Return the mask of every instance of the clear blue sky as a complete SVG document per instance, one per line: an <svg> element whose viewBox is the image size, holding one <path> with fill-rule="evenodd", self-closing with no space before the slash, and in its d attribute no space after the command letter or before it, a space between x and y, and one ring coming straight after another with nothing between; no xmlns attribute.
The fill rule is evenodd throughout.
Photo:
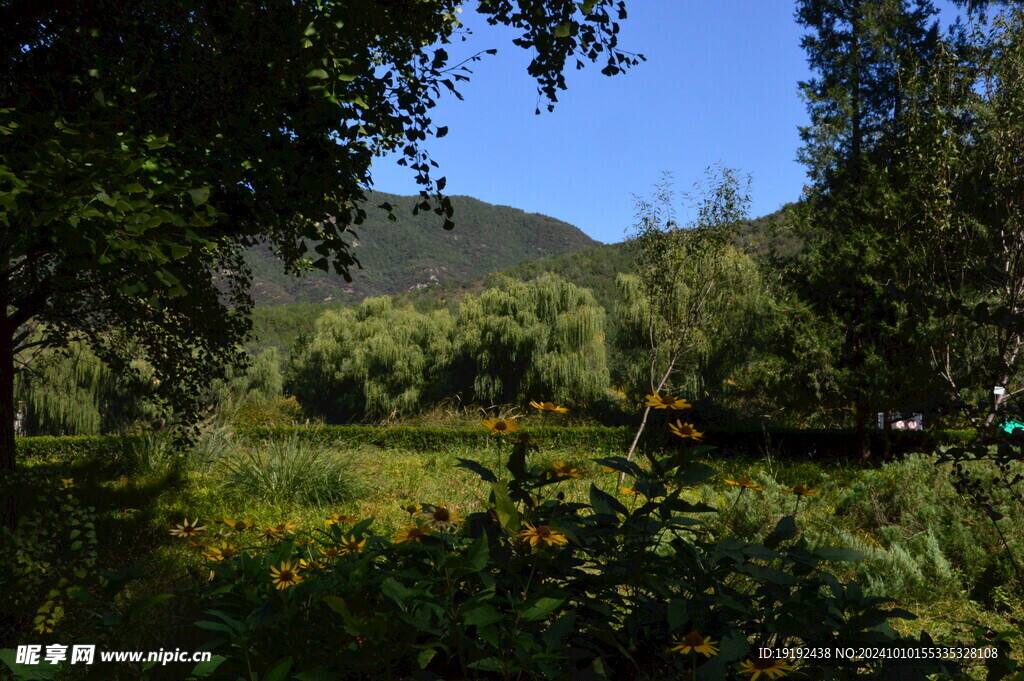
<svg viewBox="0 0 1024 681"><path fill-rule="evenodd" d="M538 103L535 84L525 71L530 55L511 44L511 31L486 26L472 10L465 11L466 23L475 31L467 42L448 50L453 57L496 46L500 52L474 64L470 83L461 83L464 102L448 97L433 111L435 124L450 126L447 137L427 142L447 181L447 192L544 214L575 224L593 238L606 243L621 241L633 221L635 195L648 196L664 170L673 173L677 190L687 191L709 165L719 163L751 174L752 217L769 213L800 196L806 171L795 159L800 142L797 127L808 120L796 83L809 75L791 0L636 0L628 3L629 18L622 23L621 44L627 50L644 54L648 60L624 74L609 78L599 73L602 63L567 72L568 90L561 93L554 112L533 113ZM410 171L384 158L373 165L374 189L410 195L418 191ZM944 25L956 15L944 12Z"/></svg>

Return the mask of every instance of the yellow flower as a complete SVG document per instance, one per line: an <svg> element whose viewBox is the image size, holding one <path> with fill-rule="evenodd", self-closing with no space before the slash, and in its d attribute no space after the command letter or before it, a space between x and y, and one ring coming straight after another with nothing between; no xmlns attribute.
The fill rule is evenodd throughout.
<svg viewBox="0 0 1024 681"><path fill-rule="evenodd" d="M767 659L746 660L740 663L740 673L750 675L750 681L756 681L762 674L769 679L777 679L786 676L788 672L793 671L794 667L788 664L785 660L779 659Z"/></svg>
<svg viewBox="0 0 1024 681"><path fill-rule="evenodd" d="M175 526L170 531L170 535L185 538L196 536L202 533L208 527L198 525L199 520L191 521L185 518L183 522Z"/></svg>
<svg viewBox="0 0 1024 681"><path fill-rule="evenodd" d="M202 555L212 562L219 562L229 560L240 552L240 546L226 542L218 546L212 546L203 551Z"/></svg>
<svg viewBox="0 0 1024 681"><path fill-rule="evenodd" d="M672 433L682 438L690 438L696 441L700 441L703 435L703 433L696 430L692 424L684 423L678 420L674 424L670 424L669 428Z"/></svg>
<svg viewBox="0 0 1024 681"><path fill-rule="evenodd" d="M712 641L710 637L703 637L695 629L679 640L675 641L671 651L678 652L681 654L698 653L702 654L708 657L718 654L717 642Z"/></svg>
<svg viewBox="0 0 1024 681"><path fill-rule="evenodd" d="M557 406L551 402L542 402L530 401L531 406L541 411L551 411L557 413L566 413L570 410L561 406Z"/></svg>
<svg viewBox="0 0 1024 681"><path fill-rule="evenodd" d="M507 419L491 418L483 421L482 425L490 430L491 434L509 434L517 431L519 426L514 419Z"/></svg>
<svg viewBox="0 0 1024 681"><path fill-rule="evenodd" d="M216 518L215 522L223 524L229 527L236 532L241 532L250 529L255 529L255 524L249 517L239 521L234 521L223 518Z"/></svg>
<svg viewBox="0 0 1024 681"><path fill-rule="evenodd" d="M367 539L358 540L352 536L345 537L342 537L340 546L337 548L341 554L354 553L358 553L362 551L366 544Z"/></svg>
<svg viewBox="0 0 1024 681"><path fill-rule="evenodd" d="M541 525L535 527L528 523L523 523L528 528L518 533L518 538L536 548L539 544L553 545L564 545L568 543L568 539L561 533L545 525Z"/></svg>
<svg viewBox="0 0 1024 681"><path fill-rule="evenodd" d="M333 547L320 547L319 550L320 554L326 559L331 560L335 559L347 552L341 548L331 546Z"/></svg>
<svg viewBox="0 0 1024 681"><path fill-rule="evenodd" d="M639 491L631 487L624 486L620 486L619 490L621 494L637 496L641 493Z"/></svg>
<svg viewBox="0 0 1024 681"><path fill-rule="evenodd" d="M74 478L59 478L63 488L68 488L74 486Z"/></svg>
<svg viewBox="0 0 1024 681"><path fill-rule="evenodd" d="M297 527L293 524L287 523L279 523L277 526L264 528L261 535L264 538L271 541L276 541L281 539L284 535L293 531Z"/></svg>
<svg viewBox="0 0 1024 681"><path fill-rule="evenodd" d="M346 515L333 514L325 519L328 525L336 524L349 523L355 523L356 519L353 518Z"/></svg>
<svg viewBox="0 0 1024 681"><path fill-rule="evenodd" d="M306 569L311 567L317 569L323 570L326 566L324 564L314 559L299 559L298 567L302 569Z"/></svg>
<svg viewBox="0 0 1024 681"><path fill-rule="evenodd" d="M561 461L552 462L552 467L557 477L580 478L581 476L577 469L570 466Z"/></svg>
<svg viewBox="0 0 1024 681"><path fill-rule="evenodd" d="M736 480L725 479L726 484L733 486L737 486L758 491L763 491L763 488L757 485L745 475Z"/></svg>
<svg viewBox="0 0 1024 681"><path fill-rule="evenodd" d="M406 543L413 543L420 542L424 537L429 536L431 532L429 528L420 523L415 523L404 528L393 535L393 542L397 544Z"/></svg>
<svg viewBox="0 0 1024 681"><path fill-rule="evenodd" d="M444 530L450 528L464 520L457 512L439 502L438 504L431 506L428 505L420 515L433 527L440 530Z"/></svg>
<svg viewBox="0 0 1024 681"><path fill-rule="evenodd" d="M684 399L678 399L672 396L668 395L663 396L656 392L646 396L646 400L645 405L656 409L668 409L679 410L691 408L692 405Z"/></svg>
<svg viewBox="0 0 1024 681"><path fill-rule="evenodd" d="M819 496L814 490L805 485L801 484L789 489L783 489L781 493L794 494L800 496Z"/></svg>
<svg viewBox="0 0 1024 681"><path fill-rule="evenodd" d="M401 510L402 510L412 515L416 513L422 509L422 506L419 504L410 504L406 505L400 506Z"/></svg>
<svg viewBox="0 0 1024 681"><path fill-rule="evenodd" d="M300 568L299 564L295 566L290 562L282 562L279 567L270 567L272 582L276 585L276 589L281 590L294 586L302 582L304 578L299 574Z"/></svg>

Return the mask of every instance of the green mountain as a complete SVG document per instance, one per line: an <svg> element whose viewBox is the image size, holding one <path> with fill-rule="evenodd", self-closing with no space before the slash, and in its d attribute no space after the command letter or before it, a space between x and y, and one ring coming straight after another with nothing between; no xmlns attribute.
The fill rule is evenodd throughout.
<svg viewBox="0 0 1024 681"><path fill-rule="evenodd" d="M413 217L412 208L420 198L373 192L366 222L353 230L353 252L364 268L351 271L353 282L345 282L341 276L316 270L301 278L285 274L271 252L265 248L254 248L246 256L254 275L253 296L258 306L302 303L355 302L371 296L400 293L446 283L470 281L526 261L582 250L600 244L574 226L553 218L505 206L492 205L466 196L452 197L456 227L450 231L442 229L439 217L428 211ZM387 213L375 206L386 201L394 206L395 221L388 220Z"/></svg>

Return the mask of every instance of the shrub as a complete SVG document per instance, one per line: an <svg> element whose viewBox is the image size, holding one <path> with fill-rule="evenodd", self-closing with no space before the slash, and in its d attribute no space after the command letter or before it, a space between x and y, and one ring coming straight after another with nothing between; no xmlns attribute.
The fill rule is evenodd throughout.
<svg viewBox="0 0 1024 681"><path fill-rule="evenodd" d="M409 509L409 525L389 539L374 533L372 518L350 525L334 524L298 535L289 526L269 533L270 546L249 539L247 532L202 546L214 579L203 583L202 609L208 614L197 626L217 637L209 645L225 659L209 676L217 680L245 677L361 679L595 679L725 678L756 657L757 646L863 647L910 647L929 643L898 636L885 620L910 614L885 608L886 600L867 596L859 583L842 581L829 571L830 564L854 559L856 553L835 546L815 545L800 537L794 516L783 516L760 542L710 538L701 520L715 509L687 499L694 488L715 472L694 460L710 449L695 446L663 455L650 454L643 466L620 457L598 458L596 463L626 474L632 494L628 504L592 485L587 503L567 503L558 486L568 481L548 462L534 463L531 442L503 438L501 469L491 469L465 458L458 465L477 473L491 491L487 505L465 516L437 500ZM831 660L824 678L848 679L902 665L898 660ZM936 665L912 660L919 679Z"/></svg>
<svg viewBox="0 0 1024 681"><path fill-rule="evenodd" d="M358 449L325 446L293 434L289 437L237 443L230 447L214 466L224 473L223 485L229 492L247 500L272 504L295 503L313 505L323 505L347 501L357 497L365 490L367 470L364 452Z"/></svg>

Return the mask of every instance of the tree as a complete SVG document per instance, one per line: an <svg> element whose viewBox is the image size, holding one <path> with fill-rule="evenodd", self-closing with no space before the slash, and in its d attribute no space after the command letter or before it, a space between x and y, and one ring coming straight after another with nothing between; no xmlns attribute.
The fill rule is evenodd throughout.
<svg viewBox="0 0 1024 681"><path fill-rule="evenodd" d="M805 371L797 364L794 385L816 392L830 409L852 405L861 454L869 454L868 428L873 412L926 406L935 391L927 359L920 351L922 329L912 309L889 293L888 287L915 284L916 269L906 263L920 257L921 247L908 237L906 226L914 218L906 203L916 190L912 177L903 172L909 134L906 79L920 65L932 59L938 42L938 30L932 19L936 11L929 0L801 0L797 12L798 22L812 30L803 40L815 78L801 84L812 124L801 130L804 145L801 154L813 183L807 190L802 214L806 247L793 271L791 283L823 323L803 325L822 334L818 340L801 344L830 353L829 371L810 386L804 379Z"/></svg>
<svg viewBox="0 0 1024 681"><path fill-rule="evenodd" d="M749 179L740 180L735 171L725 168L710 168L705 182L696 184L700 197L696 205L697 217L691 225L681 225L677 219L670 177L658 185L653 200L637 200L636 222L630 242L637 270L636 275L620 275L619 283L624 295L622 314L631 338L642 338L645 345L643 363L637 374L653 394L679 386L672 379L686 362L694 363L710 345L711 319L725 319L725 308L733 304L724 288L735 273L737 255L730 246L747 214ZM647 405L626 458L632 458L648 419L651 407Z"/></svg>
<svg viewBox="0 0 1024 681"><path fill-rule="evenodd" d="M428 115L442 93L457 95L457 82L467 79L466 61L454 63L445 49L460 33L457 0L371 0L267 3L151 0L125 5L4 0L0 5L0 237L0 472L14 470L12 377L32 348L59 345L80 337L118 371L142 357L153 369L165 398L185 421L196 414L196 396L220 365L239 359L238 342L248 329L247 273L239 251L260 241L270 243L291 273L309 263L346 275L355 262L344 239L349 227L361 223L372 158L400 150L423 188L422 210L435 210L451 228L451 206L422 143L447 132ZM534 51L529 70L549 103L566 84L562 71L568 60L607 60L603 72L611 76L639 62L618 47L618 20L626 16L621 0L480 1L475 8L491 22L517 29L516 45Z"/></svg>
<svg viewBox="0 0 1024 681"><path fill-rule="evenodd" d="M459 309L455 371L478 404L524 403L530 400L550 400L573 406L583 406L603 396L609 385L605 346L605 313L589 290L574 285L549 272L528 282L505 279L479 296L466 298Z"/></svg>

